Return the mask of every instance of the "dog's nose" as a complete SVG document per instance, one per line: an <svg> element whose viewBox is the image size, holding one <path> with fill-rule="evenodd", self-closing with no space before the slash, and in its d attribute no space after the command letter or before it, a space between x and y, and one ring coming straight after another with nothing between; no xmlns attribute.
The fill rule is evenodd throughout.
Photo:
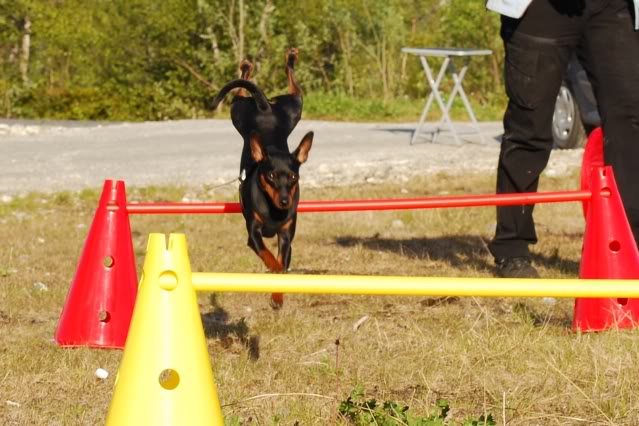
<svg viewBox="0 0 639 426"><path fill-rule="evenodd" d="M281 205L285 207L288 206L289 202L289 201L288 197L281 197L280 200Z"/></svg>

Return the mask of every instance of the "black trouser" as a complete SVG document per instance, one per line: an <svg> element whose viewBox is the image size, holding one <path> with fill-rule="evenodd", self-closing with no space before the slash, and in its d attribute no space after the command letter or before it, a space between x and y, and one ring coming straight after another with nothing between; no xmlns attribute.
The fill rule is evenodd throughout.
<svg viewBox="0 0 639 426"><path fill-rule="evenodd" d="M570 58L577 53L593 86L604 130L604 162L612 166L627 215L634 233L635 240L639 242L639 32L634 30L631 0L534 0L521 20L502 17L501 34L505 48L505 84L509 100L504 119L504 135L500 153L497 174L497 193L537 191L539 176L547 164L553 144L551 129L555 101ZM532 206L497 207L497 233L488 247L495 258L529 256L528 245L537 242Z"/></svg>

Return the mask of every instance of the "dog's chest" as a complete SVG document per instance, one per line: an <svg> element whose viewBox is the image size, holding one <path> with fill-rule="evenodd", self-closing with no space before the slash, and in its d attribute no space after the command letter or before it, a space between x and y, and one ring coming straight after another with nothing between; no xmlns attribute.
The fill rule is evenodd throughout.
<svg viewBox="0 0 639 426"><path fill-rule="evenodd" d="M275 236L282 230L291 225L292 214L290 211L284 210L269 210L261 212L260 216L263 218L262 227L262 235L269 238Z"/></svg>

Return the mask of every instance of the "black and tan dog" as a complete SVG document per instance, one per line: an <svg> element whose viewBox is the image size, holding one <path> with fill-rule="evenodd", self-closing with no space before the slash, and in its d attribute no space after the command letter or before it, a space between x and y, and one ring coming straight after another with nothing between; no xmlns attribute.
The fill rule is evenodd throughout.
<svg viewBox="0 0 639 426"><path fill-rule="evenodd" d="M269 270L275 272L287 272L291 261L291 246L295 233L299 192L299 168L307 160L313 139L313 132L307 133L295 151L290 154L287 138L300 120L303 102L302 95L294 76L294 68L297 58L297 49L290 49L287 53L286 64L288 83L288 94L275 97L270 102L256 85L249 81L253 66L247 61L243 61L240 67L242 74L241 79L232 81L222 88L214 101L214 107L233 89L240 88L231 105L231 116L233 124L244 139L240 168L240 201L249 236L247 244L258 255ZM278 236L278 256L274 256L264 243L263 237L273 237ZM279 308L283 303L283 294L273 294L271 298L272 307Z"/></svg>

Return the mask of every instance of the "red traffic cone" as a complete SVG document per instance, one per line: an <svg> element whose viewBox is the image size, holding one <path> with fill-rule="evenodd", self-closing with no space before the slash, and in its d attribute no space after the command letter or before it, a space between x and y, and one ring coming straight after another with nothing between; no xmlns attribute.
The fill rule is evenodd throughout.
<svg viewBox="0 0 639 426"><path fill-rule="evenodd" d="M583 155L581 171L581 190L590 190L591 172L593 167L604 167L603 148L603 143L604 139L601 127L598 127L591 132L586 143ZM587 212L590 201L583 201L582 206L585 219L587 216Z"/></svg>
<svg viewBox="0 0 639 426"><path fill-rule="evenodd" d="M580 270L580 279L639 279L639 253L631 231L616 184L611 166L592 168L590 186L592 196L587 213L586 225ZM614 327L621 328L630 328L639 323L639 299L613 298L577 298L575 302L573 322L573 331L599 331ZM607 285L602 281L600 285Z"/></svg>
<svg viewBox="0 0 639 426"><path fill-rule="evenodd" d="M56 330L55 339L60 346L67 347L86 346L104 348L123 348L125 343L133 311L137 290L137 276L128 215L126 209L126 198L124 182L108 180L104 183L103 191L72 283ZM109 206L117 206L117 209L109 210Z"/></svg>

